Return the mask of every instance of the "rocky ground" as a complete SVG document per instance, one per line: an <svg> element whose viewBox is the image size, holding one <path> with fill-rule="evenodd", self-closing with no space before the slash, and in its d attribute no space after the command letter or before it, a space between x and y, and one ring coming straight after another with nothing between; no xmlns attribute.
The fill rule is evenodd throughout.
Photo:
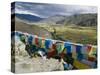
<svg viewBox="0 0 100 75"><path fill-rule="evenodd" d="M15 63L15 69L16 73L22 73L35 72L43 72L52 71L56 71L63 70L63 65L59 62L56 60L51 58L51 59L44 60L40 57L35 57L37 58L31 58L33 59L27 58L20 58L20 61ZM19 58L19 57L18 56L18 58Z"/></svg>
<svg viewBox="0 0 100 75"><path fill-rule="evenodd" d="M22 42L17 40L17 42L15 42L15 57L12 55L12 58L15 58L15 69L15 73L25 73L36 72L40 72L55 71L64 70L62 63L58 61L58 60L53 58L47 59L46 60L41 57L37 56L37 57L30 58L26 51L25 50L25 46ZM14 63L13 60L12 62Z"/></svg>

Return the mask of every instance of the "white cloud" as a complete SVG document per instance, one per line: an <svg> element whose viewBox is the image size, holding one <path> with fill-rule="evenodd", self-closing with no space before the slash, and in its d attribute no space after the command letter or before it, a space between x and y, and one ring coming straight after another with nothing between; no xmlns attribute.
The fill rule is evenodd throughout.
<svg viewBox="0 0 100 75"><path fill-rule="evenodd" d="M62 7L65 11L67 13L73 13L71 14L78 13L97 13L97 7L91 6L86 6L74 5L64 5L66 6Z"/></svg>
<svg viewBox="0 0 100 75"><path fill-rule="evenodd" d="M76 14L85 13L97 13L97 7L92 6L88 6L74 5L68 5L54 4L40 4L36 3L38 4L32 3L24 3L20 2L22 3L16 3L15 13L25 14L29 14L34 15L41 17L47 17L58 14L63 15L70 15L75 14L78 13Z"/></svg>
<svg viewBox="0 0 100 75"><path fill-rule="evenodd" d="M42 17L45 17L36 13L31 12L27 10L23 10L15 9L15 13L24 14L28 14L40 17L44 18Z"/></svg>

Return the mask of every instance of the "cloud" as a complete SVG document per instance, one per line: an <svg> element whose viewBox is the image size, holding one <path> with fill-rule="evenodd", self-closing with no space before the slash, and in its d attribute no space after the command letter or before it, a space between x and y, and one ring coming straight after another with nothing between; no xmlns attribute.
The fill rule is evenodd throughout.
<svg viewBox="0 0 100 75"><path fill-rule="evenodd" d="M35 15L41 17L47 17L55 15L59 15L57 14L62 15L71 15L75 14L88 13L97 13L97 7L93 6L88 6L74 5L68 5L54 4L45 4L35 3L31 3L23 2L25 3L21 2L16 2L15 7L15 13L17 13L30 14Z"/></svg>
<svg viewBox="0 0 100 75"><path fill-rule="evenodd" d="M36 13L34 13L30 11L23 10L15 9L15 13L23 14L27 14L34 15L40 17L45 17Z"/></svg>

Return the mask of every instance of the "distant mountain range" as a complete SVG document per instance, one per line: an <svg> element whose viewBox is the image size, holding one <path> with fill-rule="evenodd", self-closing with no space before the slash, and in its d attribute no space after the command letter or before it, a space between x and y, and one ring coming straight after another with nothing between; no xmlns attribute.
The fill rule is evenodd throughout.
<svg viewBox="0 0 100 75"><path fill-rule="evenodd" d="M25 21L32 22L37 22L43 19L43 18L38 17L38 16L27 14L20 14L16 13L15 16L20 19Z"/></svg>
<svg viewBox="0 0 100 75"><path fill-rule="evenodd" d="M65 25L72 24L78 25L81 26L97 26L97 14L76 14L78 15L74 15L69 17L64 21L65 23Z"/></svg>
<svg viewBox="0 0 100 75"><path fill-rule="evenodd" d="M61 15L57 15L51 16L47 18L42 18L34 15L26 14L16 14L14 15L13 13L12 17L14 17L14 16L18 18L18 19L26 22L37 23L41 23L39 24L43 23L51 25L68 25L73 24L81 26L96 26L97 24L97 14L77 14L69 16Z"/></svg>
<svg viewBox="0 0 100 75"><path fill-rule="evenodd" d="M63 24L61 22L59 21L63 21L69 16L59 15L53 15L55 16L51 16L47 18L40 21L38 22L43 23L54 24L58 24L56 23L59 22L61 23L58 23L59 24Z"/></svg>

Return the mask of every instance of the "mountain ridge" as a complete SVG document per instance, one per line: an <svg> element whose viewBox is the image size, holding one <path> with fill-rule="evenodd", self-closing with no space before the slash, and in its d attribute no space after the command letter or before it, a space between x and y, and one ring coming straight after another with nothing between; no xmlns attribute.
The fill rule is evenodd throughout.
<svg viewBox="0 0 100 75"><path fill-rule="evenodd" d="M16 14L12 14L12 17L14 15L18 18L25 21L32 22L37 22L43 19L45 19L34 15L28 14L24 14L14 13Z"/></svg>
<svg viewBox="0 0 100 75"><path fill-rule="evenodd" d="M58 15L51 16L47 18L41 18L33 15L19 14L15 14L15 17L20 18L18 19L24 21L22 22L37 24L37 25L40 24L57 25L68 25L73 24L79 26L97 26L97 14L75 14L70 16Z"/></svg>

